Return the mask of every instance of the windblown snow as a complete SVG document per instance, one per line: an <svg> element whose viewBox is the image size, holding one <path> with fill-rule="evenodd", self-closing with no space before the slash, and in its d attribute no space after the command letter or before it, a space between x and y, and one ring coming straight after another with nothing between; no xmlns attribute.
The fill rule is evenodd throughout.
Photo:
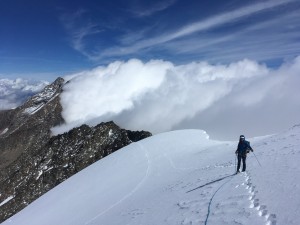
<svg viewBox="0 0 300 225"><path fill-rule="evenodd" d="M232 175L235 171L235 153L237 142L225 142L210 140L205 132L198 130L186 130L163 133L132 144L108 156L75 175L41 197L19 213L3 223L3 225L51 225L55 224L74 225L91 225L95 224L108 225L127 224L134 225L216 224L229 225L237 224L250 225L270 225L281 224L298 225L300 212L300 171L299 167L300 149L300 126L296 126L280 134L250 139L255 155L251 152L247 159L247 172L236 175Z"/></svg>

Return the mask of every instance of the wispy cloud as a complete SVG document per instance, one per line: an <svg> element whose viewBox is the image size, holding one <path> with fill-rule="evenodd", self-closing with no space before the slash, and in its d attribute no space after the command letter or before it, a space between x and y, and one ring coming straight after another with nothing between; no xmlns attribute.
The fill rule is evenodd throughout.
<svg viewBox="0 0 300 225"><path fill-rule="evenodd" d="M133 54L139 51L147 51L147 49L151 49L157 47L162 47L168 43L175 41L182 38L186 38L194 35L195 34L201 34L201 32L213 29L219 27L223 26L226 24L235 22L242 18L263 12L295 1L296 0L280 0L276 1L270 1L259 3L254 4L231 11L219 14L206 19L189 24L178 29L172 32L166 33L161 35L146 39L142 39L134 44L126 46L127 45L121 45L112 47L105 49L97 55L94 55L93 60L97 60L102 59L108 57L112 57L128 55ZM227 38L220 38L225 40ZM187 45L191 46L190 44Z"/></svg>
<svg viewBox="0 0 300 225"><path fill-rule="evenodd" d="M76 28L75 27L72 33L72 41L74 49L78 51L86 54L85 51L85 47L86 47L84 43L84 38L101 32L102 31L97 28L97 24L89 23L85 25L87 26Z"/></svg>
<svg viewBox="0 0 300 225"><path fill-rule="evenodd" d="M232 34L224 34L225 37L214 37L207 35L207 31L223 26L227 24L236 22L243 18L255 15L275 8L284 5L295 2L295 0L280 0L276 1L269 1L250 5L231 11L217 15L211 17L206 19L189 24L171 32L145 39L141 39L133 44L127 45L122 44L105 49L89 58L96 61L111 57L120 57L128 55L134 56L137 52L144 52L151 51L156 48L164 48L174 46L174 49L170 48L171 51L181 46L183 49L187 47L193 49L195 53L197 48L192 43L188 43L188 39L193 37L198 38L198 46L200 42L204 43L210 38L207 45L213 45L214 42L220 43L222 42L226 43L226 40L233 38ZM176 41L183 40L184 43L184 45L176 45ZM200 36L204 33L207 36ZM259 36L258 39L262 39ZM280 14L278 17L280 18Z"/></svg>
<svg viewBox="0 0 300 225"><path fill-rule="evenodd" d="M261 3L257 3L253 5L248 6L229 12L224 13L207 19L205 20L199 21L186 26L174 32L167 35L161 36L158 40L158 42L164 42L168 41L185 36L198 32L203 31L232 22L246 16L248 16L261 12L265 10L271 9L287 3L295 1L296 0L280 0L278 1L270 1Z"/></svg>
<svg viewBox="0 0 300 225"><path fill-rule="evenodd" d="M89 11L84 9L78 9L77 11L70 13L63 13L60 17L60 19L69 36L72 48L88 58L93 61L97 61L99 53L95 49L100 46L93 46L94 48L91 52L87 46L89 42L87 39L104 31L104 29L100 28L99 24L93 21L88 18ZM164 1L160 1L156 3L152 3L149 7L139 7L133 10L128 11L138 17L143 17L152 15L158 12L166 9L173 5L177 0L166 0ZM119 42L123 45L129 44L134 42L139 41L145 37L145 33L147 33L153 27L147 27L128 35L120 35ZM108 22L105 27L110 28L107 30L117 30ZM118 29L126 30L126 28L119 28ZM114 22L110 21L112 23Z"/></svg>
<svg viewBox="0 0 300 225"><path fill-rule="evenodd" d="M196 54L200 55L204 58L215 62L219 61L226 62L234 61L243 58L249 58L257 60L269 60L279 58L288 58L297 56L300 51L300 46L296 40L300 37L300 25L298 25L300 20L300 11L298 10L287 15L279 16L270 20L259 22L242 29L228 32L218 36L207 34L192 36L189 38L175 40L164 44L161 47L174 54Z"/></svg>
<svg viewBox="0 0 300 225"><path fill-rule="evenodd" d="M86 44L85 39L90 36L100 33L102 31L97 24L85 18L86 13L87 15L87 10L81 9L78 10L72 13L65 13L61 15L60 19L70 38L71 44L74 49L89 58L92 57L90 53L86 49Z"/></svg>
<svg viewBox="0 0 300 225"><path fill-rule="evenodd" d="M166 0L164 1L160 1L156 3L150 3L152 4L148 7L140 7L136 8L130 12L132 13L136 16L141 17L149 16L161 11L162 11L168 8L174 4L178 0Z"/></svg>
<svg viewBox="0 0 300 225"><path fill-rule="evenodd" d="M114 30L113 42L109 41L109 45L103 46L92 46L89 42L90 38L94 38L102 31L98 24L88 19L87 10L79 10L70 14L64 14L61 19L71 39L72 47L92 61L97 62L110 62L111 60L127 58L155 54L155 51L164 51L166 56L174 54L184 57L190 55L197 55L203 57L207 60L229 62L229 60L238 60L246 57L257 60L266 60L282 56L283 57L295 56L299 49L295 43L298 36L299 39L299 25L300 15L299 10L295 9L288 14L285 12L274 15L274 11L280 12L281 6L289 6L296 2L296 0L270 0L268 1L258 2L229 11L226 11L192 23L155 35L156 24L136 29L125 27L118 30ZM155 4L150 7L146 10L140 10L139 16L146 16L165 9L175 4L176 0L170 0ZM222 29L228 25L238 24L246 21L246 25L229 31ZM259 16L265 19L254 22L250 22L249 17L256 18ZM98 39L92 43L102 43L102 39L98 35ZM220 33L216 34L219 30L223 30ZM136 11L137 16L139 11Z"/></svg>

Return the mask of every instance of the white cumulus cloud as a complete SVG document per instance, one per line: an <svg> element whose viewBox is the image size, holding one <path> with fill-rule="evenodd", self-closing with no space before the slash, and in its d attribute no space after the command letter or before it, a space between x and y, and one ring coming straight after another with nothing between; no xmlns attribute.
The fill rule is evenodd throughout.
<svg viewBox="0 0 300 225"><path fill-rule="evenodd" d="M300 96L298 91L300 66L300 56L290 63L286 63L276 70L269 68L262 64L246 59L226 65L212 65L206 62L194 62L183 65L175 65L171 62L160 60L152 60L145 63L137 59L132 59L126 62L116 61L105 67L100 67L71 76L70 82L64 87L64 91L61 96L61 101L63 108L63 114L66 124L53 129L53 133L60 133L85 123L92 125L105 121L113 120L126 129L141 130L148 130L154 133L183 128L196 128L208 130L212 137L232 137L237 131L252 135L259 134L266 132L270 133L277 128L274 124L278 123L280 128L285 124L299 122L294 111L300 112L300 104L296 99L296 95ZM271 112L269 108L274 109L270 118L274 118L274 122L266 120L259 114ZM224 127L223 123L227 125L227 131L223 131L223 136L219 134ZM251 128L255 120L257 124L256 129ZM231 121L233 125L228 127L226 121ZM264 128L264 121L268 122ZM251 116L248 112L254 112Z"/></svg>

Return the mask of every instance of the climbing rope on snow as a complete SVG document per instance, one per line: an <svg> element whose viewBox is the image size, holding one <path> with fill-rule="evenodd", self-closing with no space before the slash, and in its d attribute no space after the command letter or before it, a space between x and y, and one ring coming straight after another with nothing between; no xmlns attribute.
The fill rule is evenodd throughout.
<svg viewBox="0 0 300 225"><path fill-rule="evenodd" d="M207 225L208 220L210 213L210 209L212 201L217 192L226 184L232 179L229 179L229 180L223 183L214 193L211 198L208 206L208 210L205 222L205 225ZM233 175L232 175L228 176L224 178L222 179L224 179L231 176L233 178Z"/></svg>
<svg viewBox="0 0 300 225"><path fill-rule="evenodd" d="M224 177L218 179L207 183L203 185L197 187L186 192L187 193L188 193L201 188L205 186L209 185L213 183L218 182L227 178L236 175L234 174L230 175L228 175Z"/></svg>

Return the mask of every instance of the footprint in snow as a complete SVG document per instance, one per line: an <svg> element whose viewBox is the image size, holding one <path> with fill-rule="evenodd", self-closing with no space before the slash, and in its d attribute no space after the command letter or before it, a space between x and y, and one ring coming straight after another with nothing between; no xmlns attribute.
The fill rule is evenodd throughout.
<svg viewBox="0 0 300 225"><path fill-rule="evenodd" d="M195 209L200 208L204 205L207 205L207 203L206 199L201 199L201 201L199 200L182 201L180 201L177 205L180 209L184 209L195 208Z"/></svg>
<svg viewBox="0 0 300 225"><path fill-rule="evenodd" d="M252 184L251 179L251 177L249 173L246 173L246 179L247 185L246 190L247 188L250 195L249 199L251 203L250 206L250 208L256 208L254 209L258 210L258 215L262 217L265 217L267 221L266 225L276 225L277 222L275 214L268 214L267 206L265 205L261 205L258 198L256 198L258 191L256 190L256 186Z"/></svg>
<svg viewBox="0 0 300 225"><path fill-rule="evenodd" d="M250 209L251 208L255 208L259 206L259 199L255 199L251 201Z"/></svg>
<svg viewBox="0 0 300 225"><path fill-rule="evenodd" d="M265 208L268 208L264 205L263 205L259 207L259 215L262 216L266 216L268 212L269 211Z"/></svg>
<svg viewBox="0 0 300 225"><path fill-rule="evenodd" d="M267 216L267 221L266 225L276 225L277 224L276 215L275 214L271 214Z"/></svg>

